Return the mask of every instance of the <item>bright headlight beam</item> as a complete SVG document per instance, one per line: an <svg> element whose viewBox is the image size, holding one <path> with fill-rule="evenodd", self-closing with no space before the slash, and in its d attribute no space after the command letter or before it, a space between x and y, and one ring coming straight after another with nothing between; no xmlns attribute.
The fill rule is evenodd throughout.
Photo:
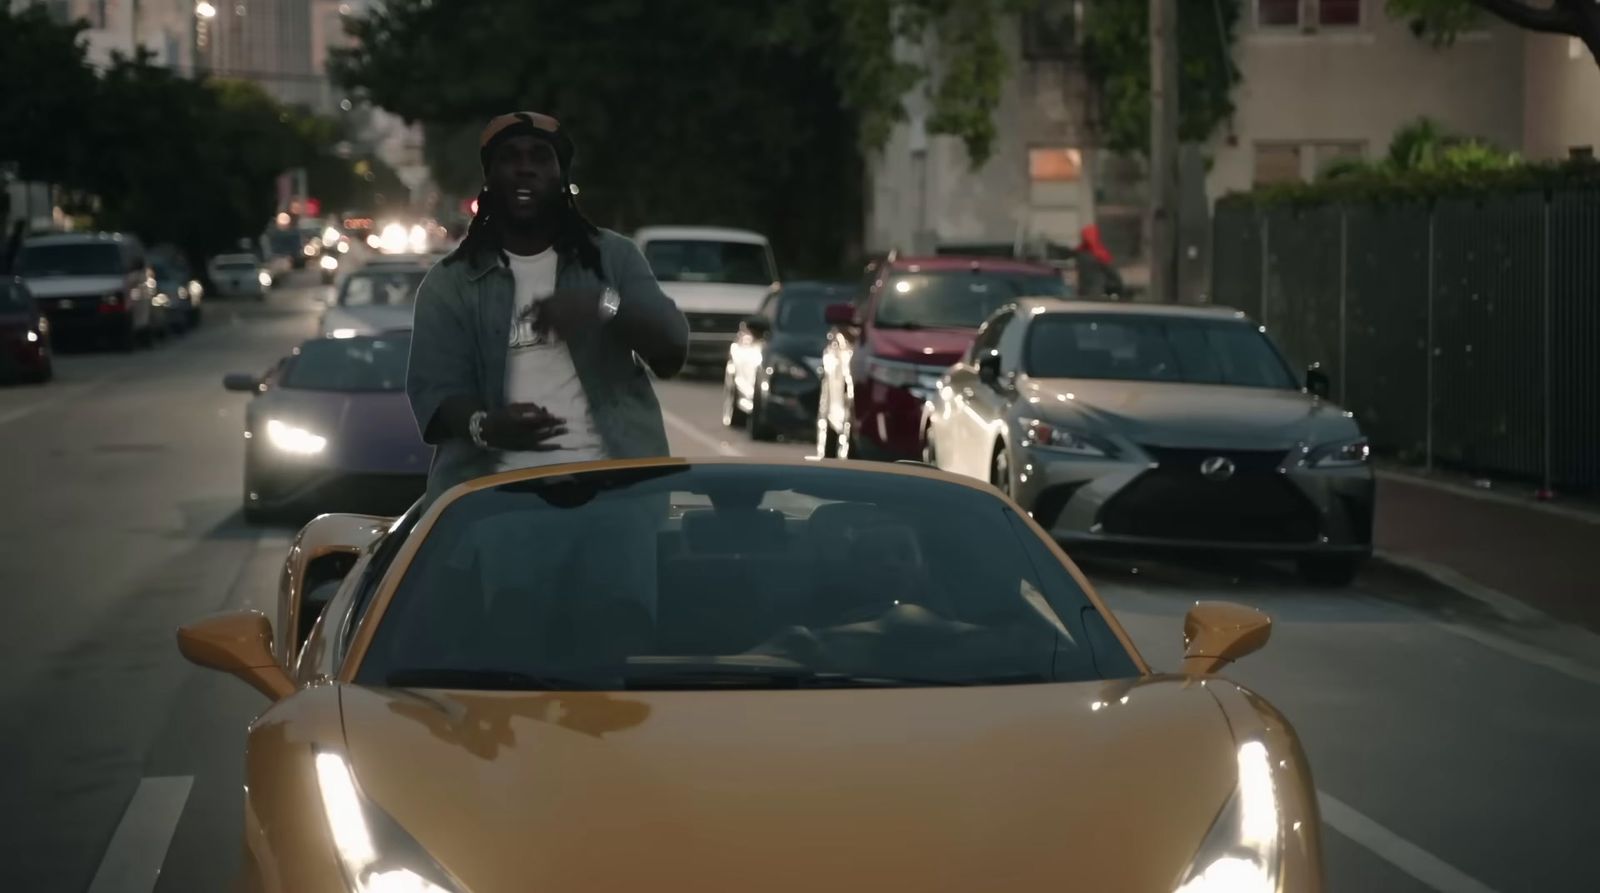
<svg viewBox="0 0 1600 893"><path fill-rule="evenodd" d="M326 438L298 427L287 424L276 419L269 419L266 426L267 439L276 447L284 451L301 455L312 455L321 452L326 446L327 442Z"/></svg>

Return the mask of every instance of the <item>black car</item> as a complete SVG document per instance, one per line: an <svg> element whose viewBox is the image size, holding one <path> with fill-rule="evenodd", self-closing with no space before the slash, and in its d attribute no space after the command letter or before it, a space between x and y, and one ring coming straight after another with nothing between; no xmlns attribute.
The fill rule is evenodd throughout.
<svg viewBox="0 0 1600 893"><path fill-rule="evenodd" d="M50 380L53 370L49 324L22 279L0 274L0 382L16 381L38 383Z"/></svg>
<svg viewBox="0 0 1600 893"><path fill-rule="evenodd" d="M826 306L849 299L854 286L848 283L804 281L787 283L768 297L758 312L742 322L735 342L730 346L724 385L723 423L729 426L746 425L753 440L771 440L783 435L810 438L814 435L822 352L827 340Z"/></svg>

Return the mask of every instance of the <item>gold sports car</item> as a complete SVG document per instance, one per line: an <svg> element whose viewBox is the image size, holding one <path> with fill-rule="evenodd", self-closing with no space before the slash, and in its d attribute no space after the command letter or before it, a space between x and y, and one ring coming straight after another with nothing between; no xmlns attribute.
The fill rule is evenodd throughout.
<svg viewBox="0 0 1600 893"><path fill-rule="evenodd" d="M595 463L501 474L465 484L398 519L325 514L300 531L285 565L276 627L259 611L218 616L181 628L177 643L189 661L236 675L273 701L247 732L243 890L294 893L521 893L525 891L881 891L1076 890L1100 893L1276 893L1321 890L1320 826L1308 764L1290 724L1262 698L1212 673L1266 643L1270 619L1241 605L1198 602L1187 615L1181 672L1155 674L1077 568L1023 511L988 485L910 464L665 459Z"/></svg>

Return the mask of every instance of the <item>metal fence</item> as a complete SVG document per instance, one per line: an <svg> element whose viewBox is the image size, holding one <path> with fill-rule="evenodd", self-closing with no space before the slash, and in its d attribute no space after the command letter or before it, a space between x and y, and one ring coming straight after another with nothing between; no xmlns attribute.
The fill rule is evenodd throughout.
<svg viewBox="0 0 1600 893"><path fill-rule="evenodd" d="M1321 362L1333 381L1335 399L1357 415L1376 448L1413 463L1522 478L1556 488L1600 491L1600 190L1577 190L1548 194L1515 194L1421 204L1260 209L1223 202L1215 213L1212 301L1246 311L1265 325L1295 362Z"/></svg>

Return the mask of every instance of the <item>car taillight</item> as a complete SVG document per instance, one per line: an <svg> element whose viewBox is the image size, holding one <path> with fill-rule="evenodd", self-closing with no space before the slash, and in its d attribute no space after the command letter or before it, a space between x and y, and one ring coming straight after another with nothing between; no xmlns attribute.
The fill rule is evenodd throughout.
<svg viewBox="0 0 1600 893"><path fill-rule="evenodd" d="M123 293L113 293L107 295L102 298L99 310L102 313L115 313L122 312L125 306L127 296Z"/></svg>

